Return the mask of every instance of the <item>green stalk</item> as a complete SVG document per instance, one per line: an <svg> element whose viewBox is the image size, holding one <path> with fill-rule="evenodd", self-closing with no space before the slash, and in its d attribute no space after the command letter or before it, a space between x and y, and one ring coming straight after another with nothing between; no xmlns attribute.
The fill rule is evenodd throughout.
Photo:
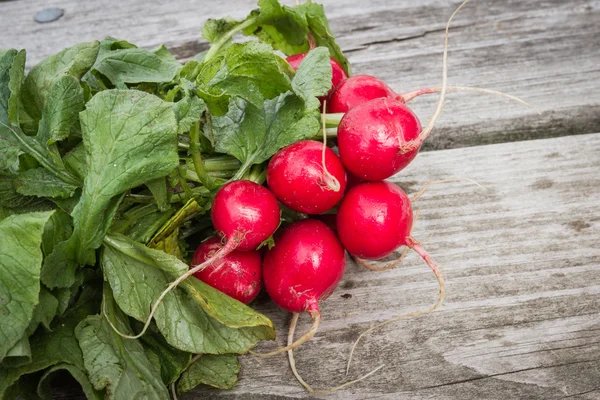
<svg viewBox="0 0 600 400"><path fill-rule="evenodd" d="M181 168L178 168L179 182L185 194L186 200L193 199L194 197L193 193L185 178L184 174L181 170Z"/></svg>
<svg viewBox="0 0 600 400"><path fill-rule="evenodd" d="M217 41L213 43L209 49L204 57L203 62L207 61L214 57L219 51L235 34L252 25L257 21L257 17L253 17L247 19L234 27Z"/></svg>
<svg viewBox="0 0 600 400"><path fill-rule="evenodd" d="M337 127L339 124L342 118L345 114L343 113L328 113L326 114L325 115L325 122L327 127Z"/></svg>
<svg viewBox="0 0 600 400"><path fill-rule="evenodd" d="M214 187L214 182L207 173L204 163L202 159L199 142L200 138L200 132L199 123L198 121L190 128L190 141L189 152L192 158L194 166L195 171L201 183L210 190Z"/></svg>

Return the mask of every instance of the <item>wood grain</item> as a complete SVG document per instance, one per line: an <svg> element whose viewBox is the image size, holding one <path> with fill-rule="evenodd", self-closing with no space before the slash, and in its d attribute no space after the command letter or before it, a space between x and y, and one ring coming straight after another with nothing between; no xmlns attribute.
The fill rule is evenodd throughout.
<svg viewBox="0 0 600 400"><path fill-rule="evenodd" d="M451 84L477 86L504 91L522 97L543 111L542 116L504 99L472 94L451 94L436 132L426 144L425 149L440 149L600 131L600 61L600 0L501 1L479 0L469 3L456 18L450 41L449 75ZM254 0L239 0L223 2L184 0L173 3L155 0L81 2L76 0L19 0L0 3L0 27L11 26L0 37L0 47L22 47L28 50L29 66L46 56L76 42L102 38L109 35L127 39L144 47L153 47L165 42L181 60L207 48L207 44L200 38L200 27L209 16L218 17L228 14L241 18L256 5ZM456 0L393 1L325 0L325 5L333 30L354 66L354 72L377 75L398 91L439 85L441 78L441 55L444 25L450 13L460 2ZM33 21L33 13L49 5L65 8L65 16L52 24L38 24ZM432 112L436 96L417 100L413 105L424 123Z"/></svg>
<svg viewBox="0 0 600 400"><path fill-rule="evenodd" d="M600 134L586 135L423 153L395 180L409 192L414 192L430 179L468 177L485 186L485 191L465 181L434 185L414 206L422 209L414 233L422 241L433 235L424 245L440 264L447 280L448 299L438 312L386 326L365 337L356 352L350 378L358 377L383 364L381 372L349 389L327 396L331 399L529 399L600 399L600 174ZM356 337L375 322L431 305L438 287L432 273L415 254L410 254L400 268L386 272L370 272L350 262L345 277L331 298L322 303L323 323L316 337L296 352L298 370L316 389L342 384L349 350ZM244 355L240 384L230 392L217 392L200 389L182 399L218 398L233 399L268 399L309 398L293 377L284 354L267 360ZM267 302L257 307L272 318L278 329L279 345L286 339L289 315ZM298 331L309 329L309 317L303 316ZM271 342L260 347L263 351L274 346Z"/></svg>

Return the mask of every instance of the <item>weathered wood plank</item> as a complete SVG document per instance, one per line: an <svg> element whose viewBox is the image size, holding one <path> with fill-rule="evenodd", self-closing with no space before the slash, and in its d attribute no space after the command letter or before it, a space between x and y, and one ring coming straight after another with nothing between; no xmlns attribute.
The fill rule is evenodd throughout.
<svg viewBox="0 0 600 400"><path fill-rule="evenodd" d="M426 149L439 149L600 131L600 62L600 23L600 0L505 1L481 0L470 3L457 17L450 41L450 83L485 87L512 93L529 101L544 112L541 116L502 99L470 94L451 94L437 132L426 144ZM0 3L0 26L11 26L0 37L0 47L23 47L28 49L30 64L75 42L100 38L109 35L125 38L148 48L165 42L182 60L206 48L206 44L200 37L200 28L208 16L232 15L240 18L256 5L254 0L199 3L193 0L182 0L174 4L156 1L120 1L80 2L76 0L19 0ZM459 1L381 1L340 0L325 2L332 26L343 49L347 51L356 73L368 73L380 77L398 91L438 85L440 81L442 34L444 23ZM63 19L49 24L38 24L33 21L33 13L49 5L66 9ZM415 102L415 109L425 122L432 111L435 96Z"/></svg>
<svg viewBox="0 0 600 400"><path fill-rule="evenodd" d="M396 180L411 193L431 179L468 176L485 186L486 191L462 181L434 186L414 205L422 210L414 234L423 240L434 234L424 245L443 267L449 296L442 309L433 314L391 324L367 336L357 348L351 374L352 379L382 365L386 366L380 373L346 390L328 396L332 399L519 399L600 398L600 193L600 134L587 135L423 153ZM316 337L296 352L299 372L317 388L326 388L344 382L345 363L353 340L374 322L432 305L437 287L430 270L412 253L401 268L386 272L370 272L350 262L344 279L332 297L322 303L323 323ZM240 383L233 391L216 393L205 388L183 398L200 399L209 394L228 399L269 399L310 398L296 382L283 355L266 360L244 355ZM257 306L278 325L279 345L286 339L289 315L267 302ZM301 318L299 332L309 328L309 317ZM260 349L273 348L269 343Z"/></svg>

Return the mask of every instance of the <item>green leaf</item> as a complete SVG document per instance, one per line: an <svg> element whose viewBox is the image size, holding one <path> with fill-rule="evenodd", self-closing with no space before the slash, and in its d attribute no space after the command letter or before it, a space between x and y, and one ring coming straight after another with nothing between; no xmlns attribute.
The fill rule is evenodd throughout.
<svg viewBox="0 0 600 400"><path fill-rule="evenodd" d="M347 74L350 75L350 64L336 42L321 4L314 3L309 0L294 8L283 5L277 0L259 0L259 9L252 12L248 19L252 19L256 22L243 30L243 34L257 36L261 41L271 44L275 49L280 50L287 55L302 53L309 50L308 35L312 36L317 46L323 46L328 48L331 56L341 64Z"/></svg>
<svg viewBox="0 0 600 400"><path fill-rule="evenodd" d="M87 170L81 199L72 213L74 230L70 239L59 244L56 249L46 260L42 277L45 284L51 288L70 286L73 282L73 274L78 264L95 264L94 250L98 248L111 223L120 200L119 195L130 189L149 181L166 175L178 165L176 123L172 106L153 95L135 90L109 90L98 93L87 103L86 108L80 115L84 145L86 150Z"/></svg>
<svg viewBox="0 0 600 400"><path fill-rule="evenodd" d="M42 238L42 248L44 256L50 255L53 251L55 246L59 243L67 239L71 236L72 232L71 217L65 212L59 209L57 209L52 215L45 226Z"/></svg>
<svg viewBox="0 0 600 400"><path fill-rule="evenodd" d="M41 198L30 196L24 196L16 192L13 182L14 182L14 177L0 175L0 206L1 206L9 210L11 214L21 214L36 211L47 211L53 208L52 204Z"/></svg>
<svg viewBox="0 0 600 400"><path fill-rule="evenodd" d="M66 75L60 77L55 80L49 92L44 106L37 136L39 142L48 146L54 145L53 144L68 137L72 129L78 125L79 119L79 112L83 110L84 104L83 90L78 80L72 76ZM55 154L58 159L61 159L56 150Z"/></svg>
<svg viewBox="0 0 600 400"><path fill-rule="evenodd" d="M85 148L83 144L79 144L68 153L64 156L63 161L68 170L82 180L85 178L86 172L86 152Z"/></svg>
<svg viewBox="0 0 600 400"><path fill-rule="evenodd" d="M41 324L48 330L50 330L50 325L57 312L58 300L46 289L42 286L40 291L38 304L34 307L33 315L26 332L27 336L32 335L36 330L39 324Z"/></svg>
<svg viewBox="0 0 600 400"><path fill-rule="evenodd" d="M251 165L261 163L267 160L280 149L298 140L313 137L320 131L318 115L305 115L303 101L295 95L289 92L264 102L264 108L259 108L239 98L232 98L229 107L229 111L225 116L212 118L209 134L217 152L231 154L244 164L239 171L244 171Z"/></svg>
<svg viewBox="0 0 600 400"><path fill-rule="evenodd" d="M157 205L162 212L169 208L168 200L167 185L166 179L163 177L157 178L145 183L148 188L152 194Z"/></svg>
<svg viewBox="0 0 600 400"><path fill-rule="evenodd" d="M19 156L22 152L18 142L14 137L10 130L10 126L14 121L14 104L14 98L13 91L15 87L20 86L20 79L19 75L23 73L20 65L19 58L21 53L16 50L12 49L10 50L0 50L0 172L11 173L17 173L19 165Z"/></svg>
<svg viewBox="0 0 600 400"><path fill-rule="evenodd" d="M23 90L21 94L24 107L28 114L36 120L41 119L46 100L50 93L54 84L55 80L65 75L69 75L79 80L90 68L94 63L98 54L99 42L95 42L81 43L65 49L60 52L45 59L38 64L30 71L25 80Z"/></svg>
<svg viewBox="0 0 600 400"><path fill-rule="evenodd" d="M39 300L34 309L33 314L25 333L15 347L8 352L7 357L4 361L5 365L12 367L17 367L31 362L31 350L28 338L35 332L40 323L48 330L50 330L50 324L56 314L58 301L51 293L42 286L39 295Z"/></svg>
<svg viewBox="0 0 600 400"><path fill-rule="evenodd" d="M176 119L178 122L178 134L183 134L188 132L193 124L199 121L203 113L206 109L205 103L199 98L194 95L190 96L186 96L182 99L173 105Z"/></svg>
<svg viewBox="0 0 600 400"><path fill-rule="evenodd" d="M44 374L40 377L38 386L37 387L37 393L43 400L51 400L53 397L51 383L54 375L57 371L61 371L63 370L69 372L72 377L76 379L81 386L83 392L88 400L101 400L105 398L102 392L95 390L84 370L74 365L66 363L61 363L53 366L44 372Z"/></svg>
<svg viewBox="0 0 600 400"><path fill-rule="evenodd" d="M113 38L107 38L101 42L99 52L96 61L90 70L101 74L119 89L126 89L126 83L155 83L170 82L176 75L181 68L181 64L177 62L174 58L166 57L165 49L163 50L159 49L155 52L138 48L133 44L123 41L119 41Z"/></svg>
<svg viewBox="0 0 600 400"><path fill-rule="evenodd" d="M165 296L154 317L158 328L169 344L181 350L196 353L222 354L227 353L245 353L261 340L273 339L275 334L272 322L252 309L192 277ZM158 250L150 249L121 235L112 234L106 237L102 260L103 271L114 292L115 299L123 311L137 320L145 322L152 306L160 294L169 283L188 270L188 266L175 257Z"/></svg>
<svg viewBox="0 0 600 400"><path fill-rule="evenodd" d="M319 47L309 52L300 65L292 82L293 91L304 100L307 109L318 109L320 105L319 96L323 96L327 94L331 88L332 83L332 71L329 58L329 51L323 47Z"/></svg>
<svg viewBox="0 0 600 400"><path fill-rule="evenodd" d="M169 400L169 394L161 379L160 372L148 359L141 344L138 340L125 339L118 335L109 324L104 316L97 315L88 317L77 326L75 333L83 352L84 364L94 389L99 390L106 389L112 399L130 399L135 398L144 399ZM132 334L126 317L115 305L109 289L104 289L104 305L108 317L121 332Z"/></svg>
<svg viewBox="0 0 600 400"><path fill-rule="evenodd" d="M227 354L225 355L203 355L192 364L182 375L178 383L178 391L182 393L189 391L201 384L209 385L219 389L231 389L236 385L240 367L237 354Z"/></svg>
<svg viewBox="0 0 600 400"><path fill-rule="evenodd" d="M13 182L17 193L28 196L49 197L67 198L72 197L76 190L77 186L65 182L44 168L36 168L20 173Z"/></svg>
<svg viewBox="0 0 600 400"><path fill-rule="evenodd" d="M10 72L10 78L9 82L10 96L8 102L8 120L10 124L19 126L19 97L24 78L24 73L26 57L26 53L25 50L20 50L14 58Z"/></svg>
<svg viewBox="0 0 600 400"><path fill-rule="evenodd" d="M317 46L323 46L328 48L331 56L338 61L349 77L351 75L350 64L335 40L324 11L323 5L308 1L299 7L304 10L309 29L315 41Z"/></svg>
<svg viewBox="0 0 600 400"><path fill-rule="evenodd" d="M164 44L159 45L156 49L152 50L152 54L153 53L168 62L178 62L176 58L167 48Z"/></svg>
<svg viewBox="0 0 600 400"><path fill-rule="evenodd" d="M181 351L169 345L162 335L152 326L141 339L142 343L146 349L150 350L158 357L159 361L162 379L164 383L168 385L178 379L189 363L192 355L191 353ZM136 323L140 326L139 330L141 330L141 323Z"/></svg>
<svg viewBox="0 0 600 400"><path fill-rule="evenodd" d="M203 38L212 43L218 40L224 36L228 32L239 24L239 21L236 20L229 16L219 19L208 19L205 23L202 29L202 34Z"/></svg>
<svg viewBox="0 0 600 400"><path fill-rule="evenodd" d="M5 398L7 391L21 376L45 369L55 364L64 362L74 365L83 369L83 360L82 353L74 333L75 328L81 320L90 314L96 313L100 299L100 292L93 285L89 285L75 304L64 317L58 319L53 322L51 332L38 332L30 338L30 344L32 355L32 363L14 368L10 368L5 365L0 366L0 399Z"/></svg>
<svg viewBox="0 0 600 400"><path fill-rule="evenodd" d="M2 245L0 249L0 316L2 320L0 327L0 361L4 358L9 350L18 342L25 331L32 317L34 308L37 303L40 289L40 271L42 260L41 242L44 226L53 212L43 212L9 216L0 222L0 238L2 238Z"/></svg>
<svg viewBox="0 0 600 400"><path fill-rule="evenodd" d="M250 16L256 18L256 23L243 30L244 35L253 35L257 37L262 41L271 44L274 49L283 51L286 55L301 53L307 51L308 47L307 36L309 32L308 25L305 14L302 9L298 7L294 8L286 6L282 6L277 0L259 0L258 4L260 8L252 12Z"/></svg>
<svg viewBox="0 0 600 400"><path fill-rule="evenodd" d="M198 86L198 96L205 100L213 114L224 114L230 96L237 96L257 106L262 106L264 99L271 99L286 91L291 90L291 84L290 77L294 72L287 63L273 52L269 45L261 43L251 42L233 44L225 50L222 57L212 59L208 62L200 64L200 71L196 79Z"/></svg>
<svg viewBox="0 0 600 400"><path fill-rule="evenodd" d="M8 352L4 360L4 364L12 367L19 366L27 364L31 362L31 350L28 338L28 335L23 335L19 341Z"/></svg>

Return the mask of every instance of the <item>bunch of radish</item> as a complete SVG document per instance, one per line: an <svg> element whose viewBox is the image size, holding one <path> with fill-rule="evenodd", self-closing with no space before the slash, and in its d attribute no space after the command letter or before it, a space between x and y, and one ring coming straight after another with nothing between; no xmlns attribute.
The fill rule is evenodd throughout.
<svg viewBox="0 0 600 400"><path fill-rule="evenodd" d="M347 76L340 64L331 57L332 87L329 93L320 99L323 113L323 142L312 140L300 140L278 151L269 161L266 173L266 187L247 180L232 181L221 187L214 198L211 215L216 234L201 244L196 251L189 273L247 305L255 298L263 287L276 305L294 314L287 346L257 356L269 356L287 351L294 374L307 390L316 393L296 372L292 351L314 336L321 320L319 303L331 295L343 276L346 265L346 251L363 266L374 270L367 260L381 260L403 246L414 250L433 271L440 286L437 301L430 309L398 317L393 320L436 310L444 299L444 282L438 267L431 257L411 234L414 218L411 200L397 185L384 181L406 168L417 155L423 142L430 134L442 110L446 92L452 90L479 91L511 97L497 92L476 88L447 86L446 66L448 27L459 6L448 22L444 50L442 84L440 88L429 88L398 94L378 78L366 75ZM407 103L418 95L440 92L436 109L425 129ZM298 314L307 312L314 319L310 330L295 342L293 336ZM327 147L326 132L326 117L339 122L333 148ZM281 208L301 217L290 223L280 223ZM301 53L286 58L291 67L297 69L307 53ZM399 263L394 263L381 269L393 269Z"/></svg>

